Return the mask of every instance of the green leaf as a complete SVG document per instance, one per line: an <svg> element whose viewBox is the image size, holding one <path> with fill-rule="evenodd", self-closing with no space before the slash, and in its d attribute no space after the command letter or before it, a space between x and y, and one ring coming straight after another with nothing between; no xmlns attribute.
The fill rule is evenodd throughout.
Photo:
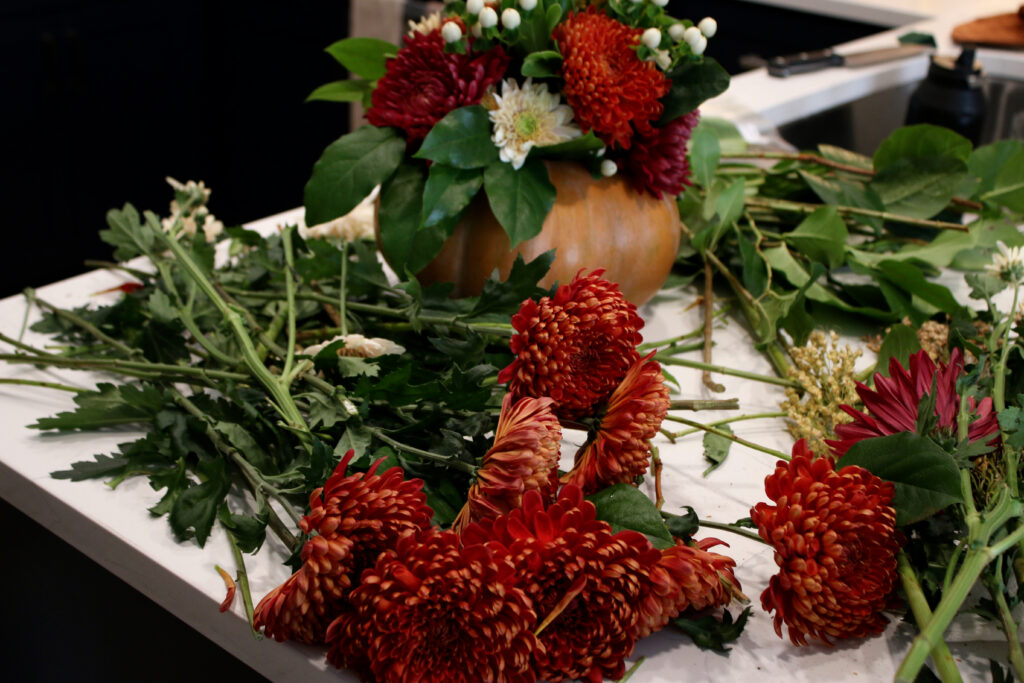
<svg viewBox="0 0 1024 683"><path fill-rule="evenodd" d="M874 176L869 185L877 193L888 212L915 218L931 218L948 204L967 175L967 164L959 159L948 157L920 157L908 159L899 159L886 166Z"/></svg>
<svg viewBox="0 0 1024 683"><path fill-rule="evenodd" d="M272 465L272 461L264 449L248 430L240 424L224 421L217 421L214 425L214 429L225 437L231 445L248 461L260 470L267 471Z"/></svg>
<svg viewBox="0 0 1024 683"><path fill-rule="evenodd" d="M729 84L729 73L715 60L706 56L699 61L685 61L669 74L672 84L670 91L662 100L663 112L659 122L663 124L695 110L705 101L725 92Z"/></svg>
<svg viewBox="0 0 1024 683"><path fill-rule="evenodd" d="M673 514L669 515L665 521L667 527L674 538L680 538L689 541L693 534L699 530L700 526L698 517L694 509L689 506L683 506L687 513L681 515Z"/></svg>
<svg viewBox="0 0 1024 683"><path fill-rule="evenodd" d="M824 178L820 176L802 169L797 169L800 176L822 201L828 204L842 204L842 188L838 181L828 178Z"/></svg>
<svg viewBox="0 0 1024 683"><path fill-rule="evenodd" d="M845 248L849 234L844 222L839 216L835 206L824 206L816 210L806 218L792 231L784 235L785 242L804 253L808 257L825 265L830 269L839 267L845 261Z"/></svg>
<svg viewBox="0 0 1024 683"><path fill-rule="evenodd" d="M491 139L491 123L487 110L480 106L467 106L452 111L434 125L414 157L429 160L462 169L474 169L487 167L498 159L498 148Z"/></svg>
<svg viewBox="0 0 1024 683"><path fill-rule="evenodd" d="M711 472L719 467L724 462L728 455L733 442L726 437L716 434L710 432L706 432L703 437L703 453L705 460L709 462L710 466L704 470L702 476L707 477ZM732 435L732 429L727 425L722 425L717 428Z"/></svg>
<svg viewBox="0 0 1024 683"><path fill-rule="evenodd" d="M553 50L543 50L528 54L524 60L521 70L524 76L539 78L557 77L561 75L562 59L561 54Z"/></svg>
<svg viewBox="0 0 1024 683"><path fill-rule="evenodd" d="M79 461L71 464L71 469L52 472L51 477L58 479L64 479L72 481L81 481L92 478L98 478L113 475L121 474L130 463L129 458L122 456L110 456L102 454L96 454L93 461Z"/></svg>
<svg viewBox="0 0 1024 683"><path fill-rule="evenodd" d="M82 392L74 396L74 401L78 407L73 411L61 412L56 417L42 418L28 427L35 429L68 431L75 430L91 430L150 421L163 406L163 395L159 389L151 385L115 385L108 383L99 383L96 391Z"/></svg>
<svg viewBox="0 0 1024 683"><path fill-rule="evenodd" d="M256 553L264 542L266 535L266 528L269 521L269 509L266 508L255 515L230 514L227 504L222 504L218 513L218 518L232 536L242 552L247 553Z"/></svg>
<svg viewBox="0 0 1024 683"><path fill-rule="evenodd" d="M396 56L399 50L398 46L386 41L373 38L356 37L340 40L327 47L326 51L348 70L369 81L376 81L385 75L387 58Z"/></svg>
<svg viewBox="0 0 1024 683"><path fill-rule="evenodd" d="M1000 205L1007 207L1016 212L1024 212L1024 149L1021 149L1006 161L1000 168L995 180L993 189L982 195L982 199L993 201Z"/></svg>
<svg viewBox="0 0 1024 683"><path fill-rule="evenodd" d="M959 470L953 457L931 440L910 432L903 432L892 435L866 439L854 444L837 463L837 470L852 465L863 467L882 479L895 484L895 496L891 504L896 509L897 525L901 526L925 519L953 504L962 502Z"/></svg>
<svg viewBox="0 0 1024 683"><path fill-rule="evenodd" d="M710 185L714 179L718 165L721 152L718 137L712 130L704 126L702 122L693 132L690 143L690 165L697 182L705 186Z"/></svg>
<svg viewBox="0 0 1024 683"><path fill-rule="evenodd" d="M976 195L982 195L995 189L997 176L1005 164L1016 154L1024 149L1024 143L1018 140L1003 140L979 147L973 151L968 159L968 166L969 174L979 179L979 184L975 189Z"/></svg>
<svg viewBox="0 0 1024 683"><path fill-rule="evenodd" d="M431 166L423 192L422 225L426 227L434 226L445 220L456 216L467 207L480 188L483 182L483 173L478 169L460 169L436 162Z"/></svg>
<svg viewBox="0 0 1024 683"><path fill-rule="evenodd" d="M911 355L921 349L920 343L915 329L907 325L893 325L883 341L878 353L875 371L886 376L890 376L889 368L891 359L895 359L905 368L909 367L909 359Z"/></svg>
<svg viewBox="0 0 1024 683"><path fill-rule="evenodd" d="M949 129L928 124L918 124L897 129L879 145L874 155L873 164L876 171L882 171L903 160L926 158L949 158L956 159L966 164L973 148L970 141Z"/></svg>
<svg viewBox="0 0 1024 683"><path fill-rule="evenodd" d="M818 144L818 152L825 158L829 160L867 170L873 170L873 163L872 159L858 153L835 146L826 144Z"/></svg>
<svg viewBox="0 0 1024 683"><path fill-rule="evenodd" d="M422 210L422 200L425 181L421 167L409 164L401 164L393 176L382 186L379 208L380 238L381 248L388 262L396 273L404 273L412 250L414 237L419 227Z"/></svg>
<svg viewBox="0 0 1024 683"><path fill-rule="evenodd" d="M351 463L356 463L362 459L366 454L371 442L372 438L370 431L361 425L349 423L334 449L334 456L342 457L351 449L354 453Z"/></svg>
<svg viewBox="0 0 1024 683"><path fill-rule="evenodd" d="M157 238L151 227L141 223L137 210L130 204L126 203L121 210L112 209L107 212L106 218L109 229L99 231L101 240L115 247L114 258L121 263L149 252L153 249ZM155 229L163 229L158 224Z"/></svg>
<svg viewBox="0 0 1024 683"><path fill-rule="evenodd" d="M378 185L383 183L394 174L404 155L406 143L393 128L379 128L372 126L365 126L347 135L343 136L327 147L314 166L312 174L305 187L306 225L317 225L348 214Z"/></svg>
<svg viewBox="0 0 1024 683"><path fill-rule="evenodd" d="M180 315L167 293L160 289L157 289L153 291L148 300L148 307L151 315L154 320L164 323L168 323L179 320Z"/></svg>
<svg viewBox="0 0 1024 683"><path fill-rule="evenodd" d="M729 230L742 214L744 205L745 193L745 181L741 178L733 181L724 187L715 199L714 212L719 219L709 227L696 234L692 242L694 247L700 251L713 249L722 235ZM711 201L710 194L707 201Z"/></svg>
<svg viewBox="0 0 1024 683"><path fill-rule="evenodd" d="M187 488L178 495L170 510L169 521L172 529L179 540L188 539L193 533L199 546L203 547L208 538L218 511L230 487L229 479L225 472L226 462L223 458L200 463L200 467L207 480L198 485Z"/></svg>
<svg viewBox="0 0 1024 683"><path fill-rule="evenodd" d="M539 255L529 263L525 262L521 254L516 255L508 277L505 282L500 282L496 275L492 275L484 284L481 294L469 317L474 317L489 313L496 313L510 315L516 312L525 299L543 296L545 292L536 285L548 273L556 255L553 249Z"/></svg>
<svg viewBox="0 0 1024 683"><path fill-rule="evenodd" d="M952 314L964 308L946 287L940 284L928 281L918 267L907 261L886 260L877 264L878 271L893 283L908 292L921 301L942 312Z"/></svg>
<svg viewBox="0 0 1024 683"><path fill-rule="evenodd" d="M583 135L557 144L530 148L530 155L547 158L582 160L591 158L591 153L595 152L605 146L603 142L595 136L592 130Z"/></svg>
<svg viewBox="0 0 1024 683"><path fill-rule="evenodd" d="M557 25L563 14L563 9L561 5L557 4L552 4L547 8L545 18L547 26L547 32L550 34Z"/></svg>
<svg viewBox="0 0 1024 683"><path fill-rule="evenodd" d="M306 102L315 101L344 102L361 102L367 93L371 92L374 86L368 81L360 79L352 80L341 80L329 83L318 87L306 98Z"/></svg>
<svg viewBox="0 0 1024 683"><path fill-rule="evenodd" d="M696 645L703 649L708 649L719 652L727 652L730 648L724 647L728 643L733 642L739 638L753 608L747 607L735 621L729 611L724 611L721 621L710 615L695 618L679 617L672 620L673 624L691 637Z"/></svg>
<svg viewBox="0 0 1024 683"><path fill-rule="evenodd" d="M555 201L556 189L549 179L546 166L538 159L528 159L518 171L509 164L497 160L484 171L484 188L491 210L509 237L511 248L515 248L518 244L539 234L545 220Z"/></svg>
<svg viewBox="0 0 1024 683"><path fill-rule="evenodd" d="M616 484L587 497L597 507L597 518L608 522L615 532L625 529L629 529L643 533L649 537L662 540L667 544L661 547L671 547L674 543L672 536L662 519L659 511L652 501L640 490L629 484Z"/></svg>
<svg viewBox="0 0 1024 683"><path fill-rule="evenodd" d="M747 149L747 143L741 132L732 122L722 118L710 116L702 116L695 131L703 129L713 132L718 140L721 154L743 154Z"/></svg>

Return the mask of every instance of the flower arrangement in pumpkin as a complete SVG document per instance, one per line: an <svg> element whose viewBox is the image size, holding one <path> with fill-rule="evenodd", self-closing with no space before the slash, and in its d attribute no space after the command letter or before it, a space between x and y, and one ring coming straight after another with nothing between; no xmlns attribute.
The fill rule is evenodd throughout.
<svg viewBox="0 0 1024 683"><path fill-rule="evenodd" d="M714 60L703 55L718 27L709 17L698 24L668 16L665 0L472 0L447 2L442 13L413 23L401 46L373 39L349 38L327 48L356 78L329 84L315 91L310 99L363 101L368 124L331 143L315 166L305 194L307 225L326 223L348 213L380 185L380 241L387 260L398 273L418 272L434 258L477 194L483 194L513 246L538 234L557 196L543 160L568 160L585 166L595 177L623 175L635 191L656 197L679 195L690 182L686 148L703 100L725 91L729 77Z"/></svg>

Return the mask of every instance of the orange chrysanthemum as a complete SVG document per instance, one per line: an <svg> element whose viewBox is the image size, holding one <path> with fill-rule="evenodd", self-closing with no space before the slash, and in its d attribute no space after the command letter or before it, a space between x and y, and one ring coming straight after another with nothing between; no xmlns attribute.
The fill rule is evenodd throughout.
<svg viewBox="0 0 1024 683"><path fill-rule="evenodd" d="M830 645L832 639L862 637L880 632L888 621L880 612L887 606L896 581L896 555L904 539L895 526L895 510L890 506L895 487L860 467L848 466L836 473L830 458L814 458L803 439L794 446L792 461L779 463L774 473L765 478L766 495L777 504L758 503L750 512L761 537L775 547L775 559L780 569L761 596L763 609L774 613L774 626L781 638L784 623L793 644L806 645L809 636Z"/></svg>
<svg viewBox="0 0 1024 683"><path fill-rule="evenodd" d="M596 510L576 486L563 487L556 502L546 509L538 491L525 493L522 507L505 516L470 525L463 534L464 541L508 549L523 589L532 600L539 621L539 647L534 651L535 673L540 680L557 681L580 678L597 683L605 676L616 680L624 675L624 660L633 650L639 612L636 605L642 604L649 586L651 572L661 555L642 534L630 530L613 534L608 523L596 519Z"/></svg>
<svg viewBox="0 0 1024 683"><path fill-rule="evenodd" d="M394 549L382 553L374 566L363 573L360 585L350 593L351 608L330 625L327 638L330 647L328 658L335 666L354 669L379 681L420 683L435 682L451 683L489 681L532 682L531 657L537 642L533 632L537 620L529 598L516 585L518 578L503 549L474 545L462 547L458 534L433 528L400 538Z"/></svg>
<svg viewBox="0 0 1024 683"><path fill-rule="evenodd" d="M532 490L540 491L545 501L553 500L558 486L557 469L560 451L561 429L558 420L551 410L552 399L521 398L513 406L511 394L505 394L493 444L485 455L475 482L469 489L467 502L453 524L453 531L461 532L470 522L495 517L509 512L521 506L523 493Z"/></svg>
<svg viewBox="0 0 1024 683"><path fill-rule="evenodd" d="M552 34L563 57L564 94L583 132L592 131L607 144L629 149L634 131L648 136L653 134L653 122L661 115L663 108L659 100L669 91L671 84L668 78L658 70L654 63L642 61L635 50L643 30L629 27L593 8L587 11L574 13L556 27Z"/></svg>
<svg viewBox="0 0 1024 683"><path fill-rule="evenodd" d="M350 450L338 465L323 487L315 489L310 497L311 512L299 523L304 533L316 533L302 548L303 565L285 583L269 592L256 607L253 624L278 641L292 639L311 644L323 643L327 626L338 614L355 577L366 567L371 565L382 550L392 547L399 538L420 529L428 528L433 515L422 489L422 481L418 479L405 480L402 469L394 466L378 476L375 471L380 460L366 472L345 476L345 469L355 453Z"/></svg>
<svg viewBox="0 0 1024 683"><path fill-rule="evenodd" d="M579 485L587 494L617 483L629 483L647 470L651 449L649 440L655 436L669 408L669 391L664 385L660 365L651 359L651 354L633 365L609 399L599 427L576 454L573 470L563 476L562 483Z"/></svg>
<svg viewBox="0 0 1024 683"><path fill-rule="evenodd" d="M585 275L580 272L569 284L560 286L553 297L542 297L539 302L527 299L511 320L517 334L509 341L515 360L498 374L498 381L509 383L509 390L515 399L525 396L553 398L555 402L554 411L559 418L570 420L589 415L597 405L607 399L639 355L634 347L643 340L639 331L644 325L634 305L625 300L616 284L602 278L603 268Z"/></svg>
<svg viewBox="0 0 1024 683"><path fill-rule="evenodd" d="M685 610L697 610L728 605L734 597L746 601L733 571L736 564L733 559L721 554L707 551L712 547L724 543L718 539L708 538L698 541L692 546L679 539L674 546L661 550L661 558L651 574L652 589L641 608L641 616L637 626L637 639L642 638L662 628Z"/></svg>

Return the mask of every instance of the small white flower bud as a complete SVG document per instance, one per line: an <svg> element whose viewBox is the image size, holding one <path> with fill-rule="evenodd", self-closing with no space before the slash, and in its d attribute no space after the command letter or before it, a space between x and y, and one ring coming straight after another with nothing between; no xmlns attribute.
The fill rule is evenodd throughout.
<svg viewBox="0 0 1024 683"><path fill-rule="evenodd" d="M474 24L470 27L470 31L474 38L481 38L483 34L482 28L479 22Z"/></svg>
<svg viewBox="0 0 1024 683"><path fill-rule="evenodd" d="M469 14L474 15L478 15L484 7L484 0L467 0L466 5L466 9Z"/></svg>
<svg viewBox="0 0 1024 683"><path fill-rule="evenodd" d="M686 27L681 23L676 23L669 27L668 31L670 36L673 41L678 42L683 40L684 34Z"/></svg>
<svg viewBox="0 0 1024 683"><path fill-rule="evenodd" d="M716 20L711 17L706 17L699 22L698 27L702 34L707 38L711 38L716 34L718 26Z"/></svg>
<svg viewBox="0 0 1024 683"><path fill-rule="evenodd" d="M617 173L618 168L615 162L609 159L606 159L601 162L600 169L601 174L605 177L611 177Z"/></svg>
<svg viewBox="0 0 1024 683"><path fill-rule="evenodd" d="M706 49L708 43L706 38L702 35L701 35L698 41L690 45L692 51L694 55L702 55Z"/></svg>
<svg viewBox="0 0 1024 683"><path fill-rule="evenodd" d="M463 36L462 30L458 24L452 20L443 24L441 31L442 38L447 43L454 43L460 40Z"/></svg>
<svg viewBox="0 0 1024 683"><path fill-rule="evenodd" d="M519 12L513 8L506 8L501 15L501 22L504 28L512 30L518 28L521 22L521 18Z"/></svg>
<svg viewBox="0 0 1024 683"><path fill-rule="evenodd" d="M527 12L531 11L535 8L537 4L537 0L519 0L519 4L522 9Z"/></svg>
<svg viewBox="0 0 1024 683"><path fill-rule="evenodd" d="M656 28L648 28L643 33L641 38L644 45L649 48L654 49L658 47L661 41L661 32Z"/></svg>
<svg viewBox="0 0 1024 683"><path fill-rule="evenodd" d="M653 4L659 7L664 7L668 5L669 0L652 0Z"/></svg>
<svg viewBox="0 0 1024 683"><path fill-rule="evenodd" d="M490 7L484 7L479 13L479 25L483 28L491 28L497 25L498 21L498 16L495 10Z"/></svg>
<svg viewBox="0 0 1024 683"><path fill-rule="evenodd" d="M700 40L703 36L698 27L692 26L685 29L683 33L683 38L691 47Z"/></svg>

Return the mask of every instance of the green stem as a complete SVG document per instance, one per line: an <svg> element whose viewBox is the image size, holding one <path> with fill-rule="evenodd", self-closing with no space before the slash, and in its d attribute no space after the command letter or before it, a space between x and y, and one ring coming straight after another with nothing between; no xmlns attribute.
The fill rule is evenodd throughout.
<svg viewBox="0 0 1024 683"><path fill-rule="evenodd" d="M764 544L771 545L758 534L753 532L748 529L742 528L731 524L711 521L709 520L700 519L699 522L700 527L716 529L726 531Z"/></svg>
<svg viewBox="0 0 1024 683"><path fill-rule="evenodd" d="M1009 340L1013 325L1008 322L1004 334L1001 352L996 366L993 370L994 380L992 394L994 407L997 412L1002 411L1005 407L1005 396L1006 366L1010 348ZM1018 284L1014 287L1013 302L1009 314L1011 323L1017 307L1020 288ZM1006 437L1004 433L1003 438L1005 443Z"/></svg>
<svg viewBox="0 0 1024 683"><path fill-rule="evenodd" d="M904 552L900 551L897 556L898 573L912 613L919 629L923 629L932 618L932 612L913 568ZM939 676L943 683L956 683L962 681L961 676L945 641L941 638L931 652L932 659L935 664Z"/></svg>
<svg viewBox="0 0 1024 683"><path fill-rule="evenodd" d="M233 533L225 526L225 530L231 547L236 566L236 581L238 588L241 593L246 616L251 630L254 637L258 639L263 639L262 634L254 627L254 606L243 556Z"/></svg>
<svg viewBox="0 0 1024 683"><path fill-rule="evenodd" d="M294 253L292 241L292 234L293 228L287 228L281 234L282 246L284 251L286 267L284 275L286 299L287 329L287 340L285 361L282 376L287 378L291 373L294 362L295 341L296 329Z"/></svg>
<svg viewBox="0 0 1024 683"><path fill-rule="evenodd" d="M17 348L31 352L37 356L50 357L59 357L54 354L50 354L49 352L42 350L20 341L12 338L0 333L0 341L7 343Z"/></svg>
<svg viewBox="0 0 1024 683"><path fill-rule="evenodd" d="M1024 681L1024 651L1022 651L1017 624L1013 617L1005 597L1000 581L985 581L988 589L996 605L1008 646L1008 660L1012 667L1018 681ZM997 568L997 575L1001 572L1001 568Z"/></svg>
<svg viewBox="0 0 1024 683"><path fill-rule="evenodd" d="M190 366L134 361L112 358L70 358L52 355L28 356L24 354L0 354L0 361L15 363L82 369L93 369L104 370L144 379L176 379L180 377L242 381L251 380L249 376L243 373L201 368Z"/></svg>
<svg viewBox="0 0 1024 683"><path fill-rule="evenodd" d="M782 418L787 416L787 412L763 412L763 413L740 415L705 424L709 426L715 427L730 423L754 419L771 418ZM683 430L671 434L672 438L678 438L702 431L704 429L694 428ZM674 416L670 415L666 415L666 420L674 420Z"/></svg>
<svg viewBox="0 0 1024 683"><path fill-rule="evenodd" d="M688 400L684 399L676 400L671 400L669 410L688 410L692 411L715 410L734 410L739 408L739 401L736 397L731 399L713 400Z"/></svg>
<svg viewBox="0 0 1024 683"><path fill-rule="evenodd" d="M74 393L82 393L89 390L53 382L40 381L24 379L19 379L1 378L0 384L20 385L27 386L33 386L54 389Z"/></svg>
<svg viewBox="0 0 1024 683"><path fill-rule="evenodd" d="M377 438L381 441L399 450L419 457L423 459L443 464L471 475L476 473L477 469L475 466L457 459L453 456L448 456L420 449L398 441L389 436L380 428L370 427L369 431Z"/></svg>
<svg viewBox="0 0 1024 683"><path fill-rule="evenodd" d="M888 212L843 205L832 205L841 215L857 215L878 218L884 220L922 227L953 230L964 232L968 230L967 226L957 223L913 218ZM789 211L801 213L812 213L823 206L822 204L808 203L758 197L751 197L746 199L746 205L754 207L761 207L774 210Z"/></svg>
<svg viewBox="0 0 1024 683"><path fill-rule="evenodd" d="M130 357L140 355L141 351L132 348L120 341L109 336L90 323L71 311L64 310L37 297L34 288L26 288L23 292L29 301L49 310L58 317L72 323L97 339L121 351Z"/></svg>
<svg viewBox="0 0 1024 683"><path fill-rule="evenodd" d="M645 661L645 657L640 657L625 673L621 679L619 679L617 683L626 683L634 674L638 669Z"/></svg>
<svg viewBox="0 0 1024 683"><path fill-rule="evenodd" d="M781 386L800 388L799 383L794 380L759 374L701 362L677 358L659 353L653 359L665 365L674 365L710 371Z"/></svg>
<svg viewBox="0 0 1024 683"><path fill-rule="evenodd" d="M348 334L347 325L346 295L347 285L348 247L348 240L341 242L341 268L338 299L339 307L338 307L340 322L340 334L344 336Z"/></svg>
<svg viewBox="0 0 1024 683"><path fill-rule="evenodd" d="M779 451L752 442L725 431L716 428L710 425L704 424L678 417L674 417L673 421L681 423L697 429L711 433L739 444L770 455L779 459L787 461L791 460L791 456Z"/></svg>

